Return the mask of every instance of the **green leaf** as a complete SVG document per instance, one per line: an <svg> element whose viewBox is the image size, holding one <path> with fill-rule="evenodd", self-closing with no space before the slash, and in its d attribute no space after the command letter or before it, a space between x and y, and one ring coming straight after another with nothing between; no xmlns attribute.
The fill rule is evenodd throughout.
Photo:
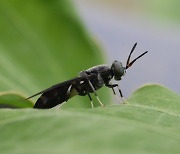
<svg viewBox="0 0 180 154"><path fill-rule="evenodd" d="M174 92L160 85L148 85L139 89L134 93L132 97L129 98L129 100L131 103L137 105L135 104L146 106L148 106L152 108L164 111L164 112L175 113L179 114L180 112L180 106L178 105L180 102L180 95L178 95ZM147 100L149 101L146 101Z"/></svg>
<svg viewBox="0 0 180 154"><path fill-rule="evenodd" d="M78 75L77 73L92 66L103 63L104 58L100 50L90 37L82 25L72 4L67 0L31 0L27 1L21 0L8 0L4 1L0 1L0 76L0 92L9 92L13 91L27 97L62 81L70 79ZM90 107L90 105L85 98L76 97L69 102L66 106L77 107ZM102 90L99 95L108 100L109 96L106 91ZM6 102L11 104L13 102Z"/></svg>
<svg viewBox="0 0 180 154"><path fill-rule="evenodd" d="M49 154L50 153L85 154L99 153L107 154L111 153L134 154L151 154L149 153L158 154L167 154L171 153L175 154L179 154L180 150L180 114L179 116L180 108L180 96L164 87L157 85L147 85L137 90L128 100L129 104L106 106L105 108L83 109L64 109L38 110L26 109L16 110L6 109L0 110L0 130L1 134L0 141L0 151L4 154L17 154L24 153L29 154L33 153L38 154L45 153Z"/></svg>
<svg viewBox="0 0 180 154"><path fill-rule="evenodd" d="M1 94L0 95L0 108L31 108L33 107L33 103L31 101L27 100L24 100L26 99L22 96L18 94L12 93L3 93Z"/></svg>

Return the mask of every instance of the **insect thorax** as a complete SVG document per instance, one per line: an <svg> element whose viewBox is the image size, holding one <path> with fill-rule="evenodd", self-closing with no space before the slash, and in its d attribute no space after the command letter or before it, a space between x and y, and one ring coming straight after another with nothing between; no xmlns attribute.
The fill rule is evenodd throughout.
<svg viewBox="0 0 180 154"><path fill-rule="evenodd" d="M79 75L86 78L87 77L94 87L96 91L97 90L106 84L111 80L113 76L111 72L111 68L107 65L99 65L88 69L84 71L81 71ZM91 87L90 87L88 83L87 83L85 87L87 93L92 92L93 92ZM82 86L84 89L83 85Z"/></svg>

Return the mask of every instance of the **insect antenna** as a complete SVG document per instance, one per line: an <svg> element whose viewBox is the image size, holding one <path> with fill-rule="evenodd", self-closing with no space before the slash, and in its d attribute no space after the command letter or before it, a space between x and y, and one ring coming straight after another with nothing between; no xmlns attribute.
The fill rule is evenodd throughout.
<svg viewBox="0 0 180 154"><path fill-rule="evenodd" d="M128 57L126 64L126 69L129 64L131 56L133 52L137 45L137 42L136 42L131 50L131 51Z"/></svg>
<svg viewBox="0 0 180 154"><path fill-rule="evenodd" d="M148 51L147 51L143 53L132 61L130 63L130 58L134 50L137 45L137 43L135 43L128 57L126 65L126 69L127 69L132 66L135 61L145 55Z"/></svg>

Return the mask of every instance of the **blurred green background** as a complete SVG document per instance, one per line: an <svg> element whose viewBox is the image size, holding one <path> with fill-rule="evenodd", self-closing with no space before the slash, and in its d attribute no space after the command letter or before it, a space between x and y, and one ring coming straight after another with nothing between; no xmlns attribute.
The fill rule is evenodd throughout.
<svg viewBox="0 0 180 154"><path fill-rule="evenodd" d="M20 0L11 0L5 1L0 1L0 76L0 92L9 92L18 93L26 97L31 95L60 82L70 79L78 75L80 71L101 63L105 60L105 56L90 37L79 18L76 14L76 10L68 0L32 0L28 1ZM85 98L75 97L74 99L70 100L67 106L74 106L90 107L89 99ZM103 89L98 95L105 97L106 103L108 103L108 96L106 92ZM6 103L10 101L8 99Z"/></svg>

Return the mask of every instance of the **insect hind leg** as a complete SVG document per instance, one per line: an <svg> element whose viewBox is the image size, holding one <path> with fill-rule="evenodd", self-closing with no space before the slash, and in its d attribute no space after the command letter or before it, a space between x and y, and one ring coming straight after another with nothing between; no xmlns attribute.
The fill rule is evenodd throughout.
<svg viewBox="0 0 180 154"><path fill-rule="evenodd" d="M94 108L94 107L93 103L92 98L88 92L88 96L89 98L91 103L91 107Z"/></svg>

